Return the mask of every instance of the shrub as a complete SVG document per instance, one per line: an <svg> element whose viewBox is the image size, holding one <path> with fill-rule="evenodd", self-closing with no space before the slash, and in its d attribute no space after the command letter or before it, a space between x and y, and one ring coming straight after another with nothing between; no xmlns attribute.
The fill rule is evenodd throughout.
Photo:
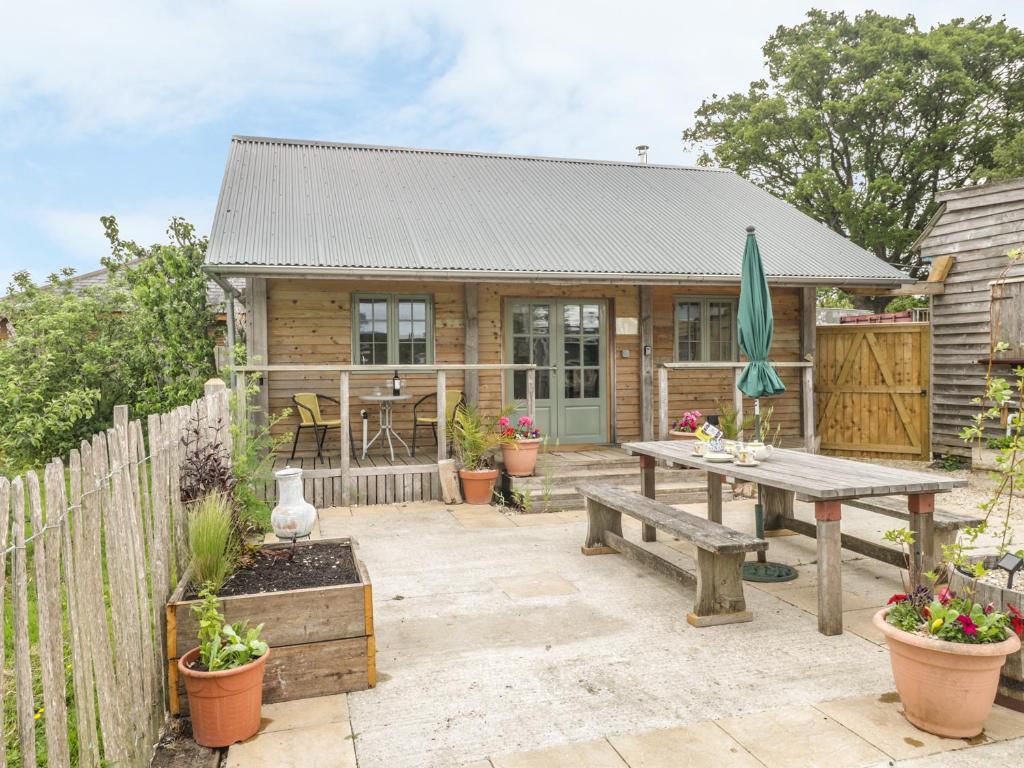
<svg viewBox="0 0 1024 768"><path fill-rule="evenodd" d="M211 584L204 584L200 594L201 602L191 608L199 626L198 636L200 652L197 661L198 665L210 672L229 670L243 666L264 655L268 649L267 643L259 639L263 624L250 629L246 620L227 625L224 615L220 613L215 591Z"/></svg>
<svg viewBox="0 0 1024 768"><path fill-rule="evenodd" d="M194 586L207 585L215 592L219 590L228 576L232 573L238 552L238 545L232 520L231 504L228 498L222 494L211 494L191 505L189 511L188 534L192 568L192 582Z"/></svg>

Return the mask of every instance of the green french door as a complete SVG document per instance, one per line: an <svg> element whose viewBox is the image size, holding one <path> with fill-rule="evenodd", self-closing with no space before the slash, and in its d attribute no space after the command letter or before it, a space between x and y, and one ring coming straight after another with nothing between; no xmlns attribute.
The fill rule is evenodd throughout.
<svg viewBox="0 0 1024 768"><path fill-rule="evenodd" d="M536 417L540 429L553 440L563 443L605 443L607 439L606 303L595 300L543 300L512 300L508 306L506 342L511 363L536 363ZM514 400L525 405L526 391L526 372L511 372L507 385Z"/></svg>

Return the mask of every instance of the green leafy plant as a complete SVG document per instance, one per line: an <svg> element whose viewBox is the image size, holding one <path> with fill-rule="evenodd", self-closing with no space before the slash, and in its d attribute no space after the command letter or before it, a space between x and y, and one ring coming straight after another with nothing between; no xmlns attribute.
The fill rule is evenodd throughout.
<svg viewBox="0 0 1024 768"><path fill-rule="evenodd" d="M245 665L264 655L268 649L268 644L259 638L264 625L249 628L247 620L228 624L219 609L219 605L213 585L206 583L200 592L201 602L191 608L192 612L198 623L199 654L196 665L208 672L214 672L234 669Z"/></svg>
<svg viewBox="0 0 1024 768"><path fill-rule="evenodd" d="M755 418L753 414L747 414L741 418L739 411L732 404L716 400L716 405L719 415L719 427L723 434L723 438L727 440L741 440L744 432L753 427Z"/></svg>
<svg viewBox="0 0 1024 768"><path fill-rule="evenodd" d="M455 410L448 427L452 436L454 453L462 468L469 470L480 470L488 468L493 452L505 443L514 443L516 437L507 435L500 425L500 419L508 417L514 406L506 407L496 416L485 416L476 404L470 403Z"/></svg>
<svg viewBox="0 0 1024 768"><path fill-rule="evenodd" d="M215 592L219 590L234 568L238 552L238 546L230 501L224 494L212 493L190 506L188 520L188 539L191 556L192 582L193 586L206 585Z"/></svg>
<svg viewBox="0 0 1024 768"><path fill-rule="evenodd" d="M779 447L781 443L781 425L777 425L773 431L772 424L772 420L774 413L774 406L769 405L761 409L761 412L757 439L764 443Z"/></svg>

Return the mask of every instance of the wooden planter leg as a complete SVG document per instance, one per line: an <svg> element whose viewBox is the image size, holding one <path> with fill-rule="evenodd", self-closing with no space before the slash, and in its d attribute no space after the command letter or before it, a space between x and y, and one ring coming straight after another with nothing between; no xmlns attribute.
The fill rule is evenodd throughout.
<svg viewBox="0 0 1024 768"><path fill-rule="evenodd" d="M604 539L604 533L608 531L622 537L621 520L621 513L605 506L593 500L587 499L587 507L589 523L587 537L585 543L581 548L582 554L587 555L613 554L617 551L606 545Z"/></svg>
<svg viewBox="0 0 1024 768"><path fill-rule="evenodd" d="M910 565L910 585L920 585L925 580L923 574L932 570L935 564L934 519L934 493L929 493L908 495L908 508L910 515L910 528L914 535L913 554Z"/></svg>
<svg viewBox="0 0 1024 768"><path fill-rule="evenodd" d="M703 627L752 621L752 615L746 608L743 590L741 569L745 557L745 553L729 554L717 554L701 549L697 549L697 594L693 611L687 615L687 622L694 627Z"/></svg>
<svg viewBox="0 0 1024 768"><path fill-rule="evenodd" d="M817 551L818 593L818 627L820 633L829 636L843 634L841 567L841 501L815 501L815 508Z"/></svg>

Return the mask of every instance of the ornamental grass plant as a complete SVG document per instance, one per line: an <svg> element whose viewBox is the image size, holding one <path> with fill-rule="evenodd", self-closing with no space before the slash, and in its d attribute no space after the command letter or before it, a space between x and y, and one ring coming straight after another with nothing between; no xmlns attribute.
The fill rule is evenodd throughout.
<svg viewBox="0 0 1024 768"><path fill-rule="evenodd" d="M190 506L188 521L188 538L191 555L191 583L196 590L201 585L209 585L213 592L217 592L233 571L238 554L238 544L235 533L230 500L223 494L212 492Z"/></svg>

